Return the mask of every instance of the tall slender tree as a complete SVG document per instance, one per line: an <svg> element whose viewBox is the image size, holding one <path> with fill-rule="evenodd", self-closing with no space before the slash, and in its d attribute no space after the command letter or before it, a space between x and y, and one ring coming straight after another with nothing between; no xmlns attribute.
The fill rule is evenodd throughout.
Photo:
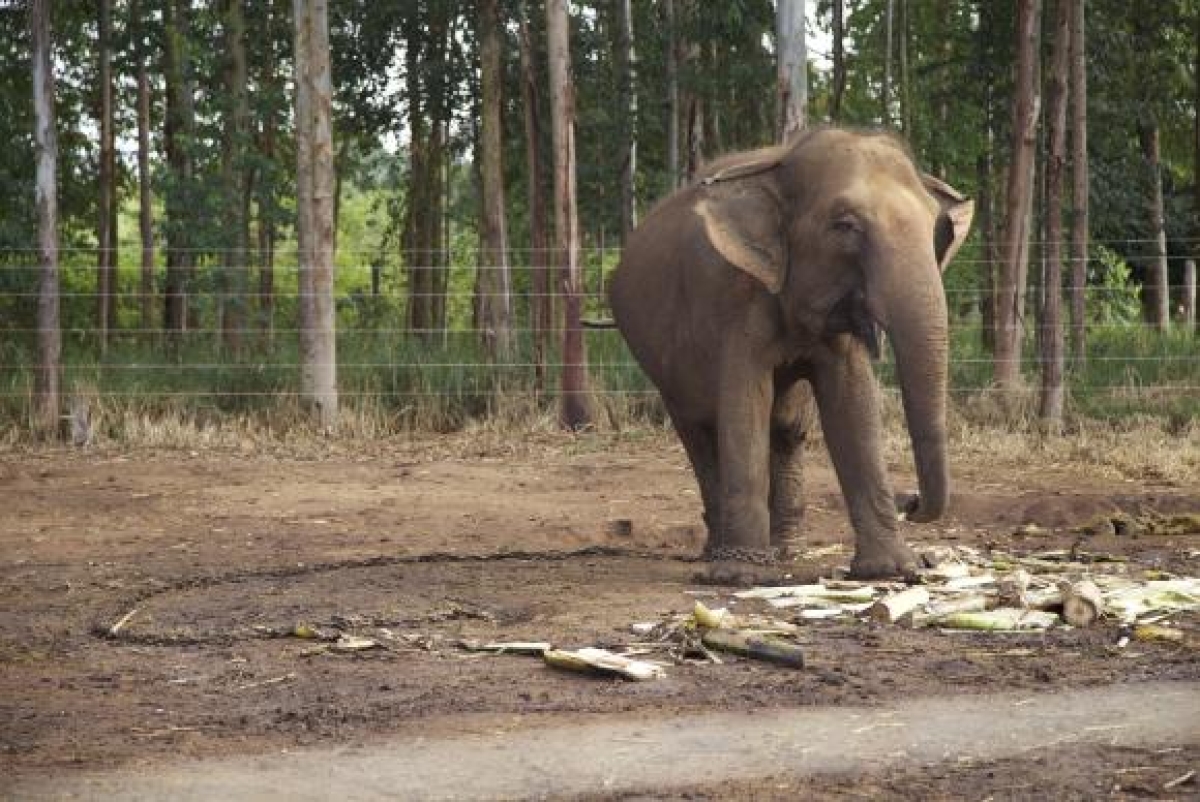
<svg viewBox="0 0 1200 802"><path fill-rule="evenodd" d="M147 34L143 8L140 0L131 0L129 14L134 40L133 48L136 65L137 119L137 168L139 199L140 274L139 306L141 335L148 336L154 325L154 285L155 259L153 221L153 206L150 161L151 156L150 133L151 99L147 46L146 42Z"/></svg>
<svg viewBox="0 0 1200 802"><path fill-rule="evenodd" d="M265 341L273 339L275 310L275 267L277 227L277 217L279 213L277 172L275 166L279 109L279 100L282 94L275 65L278 18L282 17L274 1L265 6L267 34L263 43L266 52L261 63L260 93L261 99L261 133L258 139L258 160L263 165L256 185L257 217L258 285L258 317Z"/></svg>
<svg viewBox="0 0 1200 802"><path fill-rule="evenodd" d="M1170 323L1170 288L1166 241L1165 210L1161 158L1160 129L1157 114L1148 105L1143 108L1138 124L1138 133L1147 172L1149 190L1146 203L1150 237L1150 251L1147 262L1148 273L1147 314L1150 323L1160 332L1167 331Z"/></svg>
<svg viewBox="0 0 1200 802"><path fill-rule="evenodd" d="M317 423L324 431L333 428L337 421L336 349L333 292L333 195L332 92L329 45L328 0L294 0L297 152L297 222L301 287L301 316L300 335L302 395L311 406ZM306 235L299 234L301 228L307 228Z"/></svg>
<svg viewBox="0 0 1200 802"><path fill-rule="evenodd" d="M1041 101L1037 81L1041 10L1041 0L1018 0L1016 34L1016 80L1012 105L1012 143L1005 202L1005 217L999 278L997 284L997 332L993 366L994 382L1006 394L1018 388L1020 381L1020 364L1023 336L1024 290L1028 268L1033 187L1034 159Z"/></svg>
<svg viewBox="0 0 1200 802"><path fill-rule="evenodd" d="M96 326L97 340L101 352L107 349L110 328L115 318L116 185L115 168L115 145L112 56L113 45L112 28L112 0L100 0L98 6L98 55L99 59L98 86L100 130L99 179L98 205L97 302Z"/></svg>
<svg viewBox="0 0 1200 802"><path fill-rule="evenodd" d="M60 295L59 289L57 175L57 140L54 104L55 92L51 31L51 0L30 0L35 156L36 160L35 197L40 268L37 319L38 343L38 363L35 378L34 426L44 437L55 437L59 431L61 362Z"/></svg>
<svg viewBox="0 0 1200 802"><path fill-rule="evenodd" d="M808 102L807 69L807 54L805 36L805 0L777 0L776 11L777 71L777 88L778 110L777 137L780 142L786 142L798 134L807 124Z"/></svg>
<svg viewBox="0 0 1200 802"><path fill-rule="evenodd" d="M891 125L891 101L893 78L892 68L893 58L894 26L894 6L895 0L886 0L884 35L884 53L883 76L881 91L881 108L880 119L883 126Z"/></svg>
<svg viewBox="0 0 1200 802"><path fill-rule="evenodd" d="M482 129L480 138L483 212L481 231L481 261L477 278L477 317L486 349L492 356L507 355L512 349L511 320L511 291L502 158L502 97L503 71L502 31L498 0L479 0L482 113Z"/></svg>
<svg viewBox="0 0 1200 802"><path fill-rule="evenodd" d="M542 149L543 125L541 106L541 95L535 67L535 49L528 3L522 2L519 35L522 98L524 113L526 146L525 156L529 226L529 263L531 295L530 315L533 338L536 389L540 392L546 388L546 358L549 336L554 320L554 285L550 277L549 238Z"/></svg>
<svg viewBox="0 0 1200 802"><path fill-rule="evenodd" d="M846 87L845 40L845 0L832 0L831 17L832 65L830 104L830 119L835 123L839 121L842 115L842 108Z"/></svg>
<svg viewBox="0 0 1200 802"><path fill-rule="evenodd" d="M615 65L618 76L619 101L621 128L621 203L620 208L622 243L626 241L637 223L636 188L638 142L636 68L631 0L617 0L615 6L617 17L617 32L615 52Z"/></svg>
<svg viewBox="0 0 1200 802"><path fill-rule="evenodd" d="M164 140L170 178L165 205L167 218L166 273L164 292L164 328L175 340L187 330L189 288L195 263L192 232L192 221L188 219L195 203L194 168L195 112L191 49L191 0L165 0L163 7L165 45L163 54L166 113L164 119Z"/></svg>
<svg viewBox="0 0 1200 802"><path fill-rule="evenodd" d="M664 9L666 32L665 58L666 64L667 97L666 102L667 134L667 158L668 190L674 190L680 184L680 146L679 127L681 114L679 84L679 21L674 0L664 0Z"/></svg>
<svg viewBox="0 0 1200 802"><path fill-rule="evenodd" d="M590 425L592 417L588 395L587 358L581 323L583 289L578 212L576 193L575 92L571 66L568 8L566 0L546 0L546 20L554 155L555 223L557 254L560 261L564 314L561 387L562 393L561 422L570 430Z"/></svg>
<svg viewBox="0 0 1200 802"><path fill-rule="evenodd" d="M1071 22L1073 0L1055 0L1052 49L1046 77L1047 106L1046 111L1046 219L1045 266L1041 315L1041 384L1039 414L1044 426L1054 431L1061 429L1064 401L1064 342L1061 311L1063 238L1062 209L1066 160L1068 81L1070 66Z"/></svg>
<svg viewBox="0 0 1200 802"><path fill-rule="evenodd" d="M1070 226L1071 250L1070 254L1071 272L1070 276L1071 344L1072 363L1082 367L1086 353L1086 319L1087 269L1089 257L1089 176L1087 104L1086 0L1071 0L1070 109L1070 140L1072 191Z"/></svg>
<svg viewBox="0 0 1200 802"><path fill-rule="evenodd" d="M248 289L249 207L250 170L247 155L249 140L248 72L245 43L245 25L242 0L225 0L224 19L226 54L226 82L225 138L222 160L222 181L224 193L224 206L228 223L226 231L228 246L225 250L221 286L222 291L221 318L222 337L226 347L235 353L241 349L242 336L246 323L246 306Z"/></svg>

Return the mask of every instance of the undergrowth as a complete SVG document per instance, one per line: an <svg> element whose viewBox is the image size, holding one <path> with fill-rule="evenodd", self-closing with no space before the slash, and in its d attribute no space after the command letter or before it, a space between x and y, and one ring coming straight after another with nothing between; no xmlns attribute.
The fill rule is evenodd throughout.
<svg viewBox="0 0 1200 802"><path fill-rule="evenodd" d="M295 339L281 334L231 355L207 336L177 345L117 339L101 359L87 342L68 340L64 358L64 434L69 438L77 416L85 415L89 442L191 448L264 441L285 442L329 435L315 430L296 390L300 379ZM529 338L519 339L512 354L491 360L473 336L454 333L426 340L360 331L338 337L340 416L336 438L353 442L410 433L493 432L502 437L557 431L558 389L557 355L549 354L541 370ZM1141 327L1108 326L1090 330L1086 363L1068 368L1066 437L1094 445L1104 432L1145 431L1147 439L1194 437L1200 414L1200 362L1196 339L1183 331L1160 334ZM955 327L951 364L951 422L967 445L979 438L1050 442L1038 433L1036 371L1029 343L1024 364L1027 387L1002 399L989 386L992 363L975 327ZM596 432L664 428L665 416L659 400L614 330L587 332L590 391ZM30 443L28 420L32 387L31 354L11 341L2 345L4 372L0 374L0 442L12 446ZM884 385L889 429L904 435L891 362L887 353L877 369Z"/></svg>

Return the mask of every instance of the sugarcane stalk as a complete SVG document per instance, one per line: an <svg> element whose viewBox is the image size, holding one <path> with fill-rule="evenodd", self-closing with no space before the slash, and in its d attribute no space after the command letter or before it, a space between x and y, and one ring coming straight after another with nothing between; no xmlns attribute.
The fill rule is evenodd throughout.
<svg viewBox="0 0 1200 802"><path fill-rule="evenodd" d="M928 590L921 586L915 586L882 598L873 604L867 611L871 619L883 623L893 623L906 614L915 610L930 601L930 595Z"/></svg>
<svg viewBox="0 0 1200 802"><path fill-rule="evenodd" d="M1104 599L1099 589L1092 581L1084 580L1076 583L1064 582L1060 585L1063 601L1063 616L1067 623L1077 627L1086 627L1091 625L1104 614Z"/></svg>
<svg viewBox="0 0 1200 802"><path fill-rule="evenodd" d="M709 648L727 652L750 658L778 664L793 668L802 668L804 664L803 652L796 644L776 638L723 629L711 629L703 632L702 643Z"/></svg>

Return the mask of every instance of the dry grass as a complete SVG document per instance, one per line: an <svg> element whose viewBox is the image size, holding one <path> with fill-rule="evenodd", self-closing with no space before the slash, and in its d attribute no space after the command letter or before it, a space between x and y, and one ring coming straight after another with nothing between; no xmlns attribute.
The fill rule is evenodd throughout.
<svg viewBox="0 0 1200 802"><path fill-rule="evenodd" d="M120 406L89 395L91 437L86 449L104 452L144 450L288 455L310 459L329 454L372 456L401 453L418 460L525 457L554 452L584 452L648 448L679 449L673 434L647 404L597 392L594 397L596 427L575 434L560 430L555 410L526 393L497 394L484 416L461 420L421 409L390 410L370 400L343 408L336 432L318 431L295 398L282 397L271 413L218 414L179 409ZM1102 478L1176 483L1182 486L1200 486L1200 422L1175 423L1162 416L1130 416L1114 421L1075 418L1058 435L1039 431L1029 398L1020 399L1006 416L987 398L974 398L953 408L948 422L954 464L995 467L997 473L1026 469L1078 470ZM898 397L889 394L884 401L885 455L890 465L911 465L910 446ZM13 425L0 433L0 449L9 452L46 448ZM813 446L823 448L818 432Z"/></svg>

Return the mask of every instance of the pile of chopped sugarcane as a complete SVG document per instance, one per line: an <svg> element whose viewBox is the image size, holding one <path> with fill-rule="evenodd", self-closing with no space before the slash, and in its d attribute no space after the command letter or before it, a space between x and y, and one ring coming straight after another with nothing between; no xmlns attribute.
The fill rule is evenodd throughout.
<svg viewBox="0 0 1200 802"><path fill-rule="evenodd" d="M865 616L877 622L917 627L932 626L950 630L1010 631L1038 630L1060 625L1086 627L1107 616L1132 627L1157 627L1170 616L1200 609L1200 578L1173 576L1157 571L1143 571L1140 579L1121 558L1062 551L1043 552L1023 557L996 552L985 555L977 549L963 546L931 549L924 558L929 568L919 572L919 585L833 581L787 587L761 587L734 594L737 599L760 599L777 609L793 610L797 618L808 620Z"/></svg>
<svg viewBox="0 0 1200 802"><path fill-rule="evenodd" d="M730 607L741 601L761 600L772 609L767 615L708 606L697 599L690 613L663 614L659 621L632 624L633 642L607 648L560 649L542 642L460 643L468 650L538 655L551 667L579 672L609 674L635 680L661 679L670 665L692 662L723 663L722 654L732 654L794 668L804 667L802 645L807 623L824 619L857 619L908 627L931 627L947 631L1026 632L1061 627L1088 627L1106 618L1122 625L1121 645L1131 637L1197 648L1200 641L1191 631L1163 624L1174 616L1200 612L1200 579L1139 568L1118 557L1052 550L1023 557L961 546L927 549L917 583L824 580L811 584L756 588L731 594ZM708 590L694 595L717 595Z"/></svg>

